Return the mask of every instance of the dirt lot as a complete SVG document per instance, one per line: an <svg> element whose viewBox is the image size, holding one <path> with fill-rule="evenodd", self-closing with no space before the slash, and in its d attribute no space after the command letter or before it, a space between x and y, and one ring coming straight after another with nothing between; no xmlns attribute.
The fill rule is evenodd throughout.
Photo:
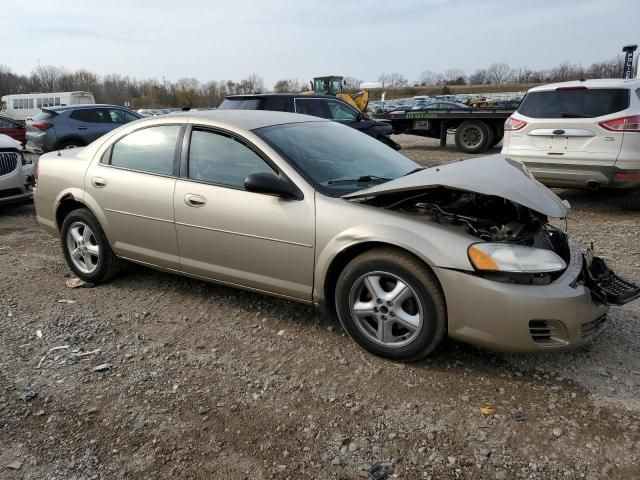
<svg viewBox="0 0 640 480"><path fill-rule="evenodd" d="M69 274L57 241L39 230L30 205L0 210L0 478L66 479L169 478L265 479L349 479L366 478L563 479L640 478L640 302L611 310L609 329L585 350L563 354L505 355L447 341L423 364L395 364L363 352L342 332L338 323L305 306L136 267L109 285L71 290L64 284ZM567 227L577 240L594 245L622 275L640 281L640 215L620 210L609 196L562 190L575 209ZM451 147L441 151L432 140L400 136L405 154L426 164L453 160L463 156ZM496 412L483 416L481 406L491 406Z"/></svg>

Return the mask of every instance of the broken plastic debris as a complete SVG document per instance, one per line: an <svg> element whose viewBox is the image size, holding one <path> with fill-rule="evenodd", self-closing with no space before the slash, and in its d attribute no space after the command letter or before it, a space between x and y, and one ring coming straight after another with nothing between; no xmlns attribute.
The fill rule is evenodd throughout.
<svg viewBox="0 0 640 480"><path fill-rule="evenodd" d="M494 414L496 410L492 407L490 406L481 406L480 408L480 412L484 415L490 415Z"/></svg>
<svg viewBox="0 0 640 480"><path fill-rule="evenodd" d="M75 300L67 299L61 299L57 301L59 302L57 303L69 304L73 304L77 302Z"/></svg>
<svg viewBox="0 0 640 480"><path fill-rule="evenodd" d="M95 286L91 283L86 282L79 278L75 277L71 277L66 280L66 286L70 288L79 288L83 287L86 288L90 288Z"/></svg>
<svg viewBox="0 0 640 480"><path fill-rule="evenodd" d="M37 331L36 329L36 335L38 338L42 338L43 336L42 332L39 328Z"/></svg>

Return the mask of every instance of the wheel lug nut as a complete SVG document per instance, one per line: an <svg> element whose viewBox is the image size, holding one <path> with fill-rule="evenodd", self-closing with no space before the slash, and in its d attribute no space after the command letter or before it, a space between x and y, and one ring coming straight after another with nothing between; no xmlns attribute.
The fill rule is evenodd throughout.
<svg viewBox="0 0 640 480"><path fill-rule="evenodd" d="M393 302L389 301L387 301L387 306L391 307L393 304Z"/></svg>
<svg viewBox="0 0 640 480"><path fill-rule="evenodd" d="M382 320L386 320L387 318L387 316L385 315L383 315L381 316Z"/></svg>
<svg viewBox="0 0 640 480"><path fill-rule="evenodd" d="M382 304L383 303L382 299L378 299L380 298L376 299L376 303L378 304Z"/></svg>
<svg viewBox="0 0 640 480"><path fill-rule="evenodd" d="M374 307L373 309L375 313L376 311L376 314L379 310L378 307Z"/></svg>
<svg viewBox="0 0 640 480"><path fill-rule="evenodd" d="M391 317L395 317L395 313L394 312L390 312L389 314Z"/></svg>

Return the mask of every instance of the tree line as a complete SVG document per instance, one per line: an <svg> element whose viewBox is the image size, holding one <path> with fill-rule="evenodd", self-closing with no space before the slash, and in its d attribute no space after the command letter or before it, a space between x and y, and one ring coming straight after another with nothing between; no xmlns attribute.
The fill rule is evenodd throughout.
<svg viewBox="0 0 640 480"><path fill-rule="evenodd" d="M28 75L14 74L8 66L0 65L0 95L37 92L74 91L88 91L93 93L97 103L127 104L132 108L159 107L205 107L218 106L227 95L261 93L267 91L264 80L256 73L238 81L228 80L209 81L204 84L194 78L182 78L176 81L159 81L155 79L142 80L119 74L109 74L101 76L83 69L71 72L60 66L38 66ZM398 88L412 86L463 85L500 85L508 83L534 84L593 78L621 78L623 74L623 57L619 56L606 61L594 63L584 69L579 65L564 62L549 70L537 70L526 68L511 68L507 63L495 63L469 74L461 69L449 69L443 72L423 71L417 80L411 82L401 73L382 73L378 79L384 88ZM309 83L291 78L278 80L272 90L277 93L300 92L309 88ZM354 77L345 77L346 90L356 91L363 81Z"/></svg>

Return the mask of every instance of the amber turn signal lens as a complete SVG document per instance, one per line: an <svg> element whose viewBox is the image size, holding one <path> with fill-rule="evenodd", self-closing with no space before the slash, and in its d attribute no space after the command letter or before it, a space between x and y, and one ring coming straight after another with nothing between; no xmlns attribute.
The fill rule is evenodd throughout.
<svg viewBox="0 0 640 480"><path fill-rule="evenodd" d="M468 254L471 261L473 265L477 270L492 271L499 271L500 269L498 265L490 256L479 249L471 245L468 250Z"/></svg>

